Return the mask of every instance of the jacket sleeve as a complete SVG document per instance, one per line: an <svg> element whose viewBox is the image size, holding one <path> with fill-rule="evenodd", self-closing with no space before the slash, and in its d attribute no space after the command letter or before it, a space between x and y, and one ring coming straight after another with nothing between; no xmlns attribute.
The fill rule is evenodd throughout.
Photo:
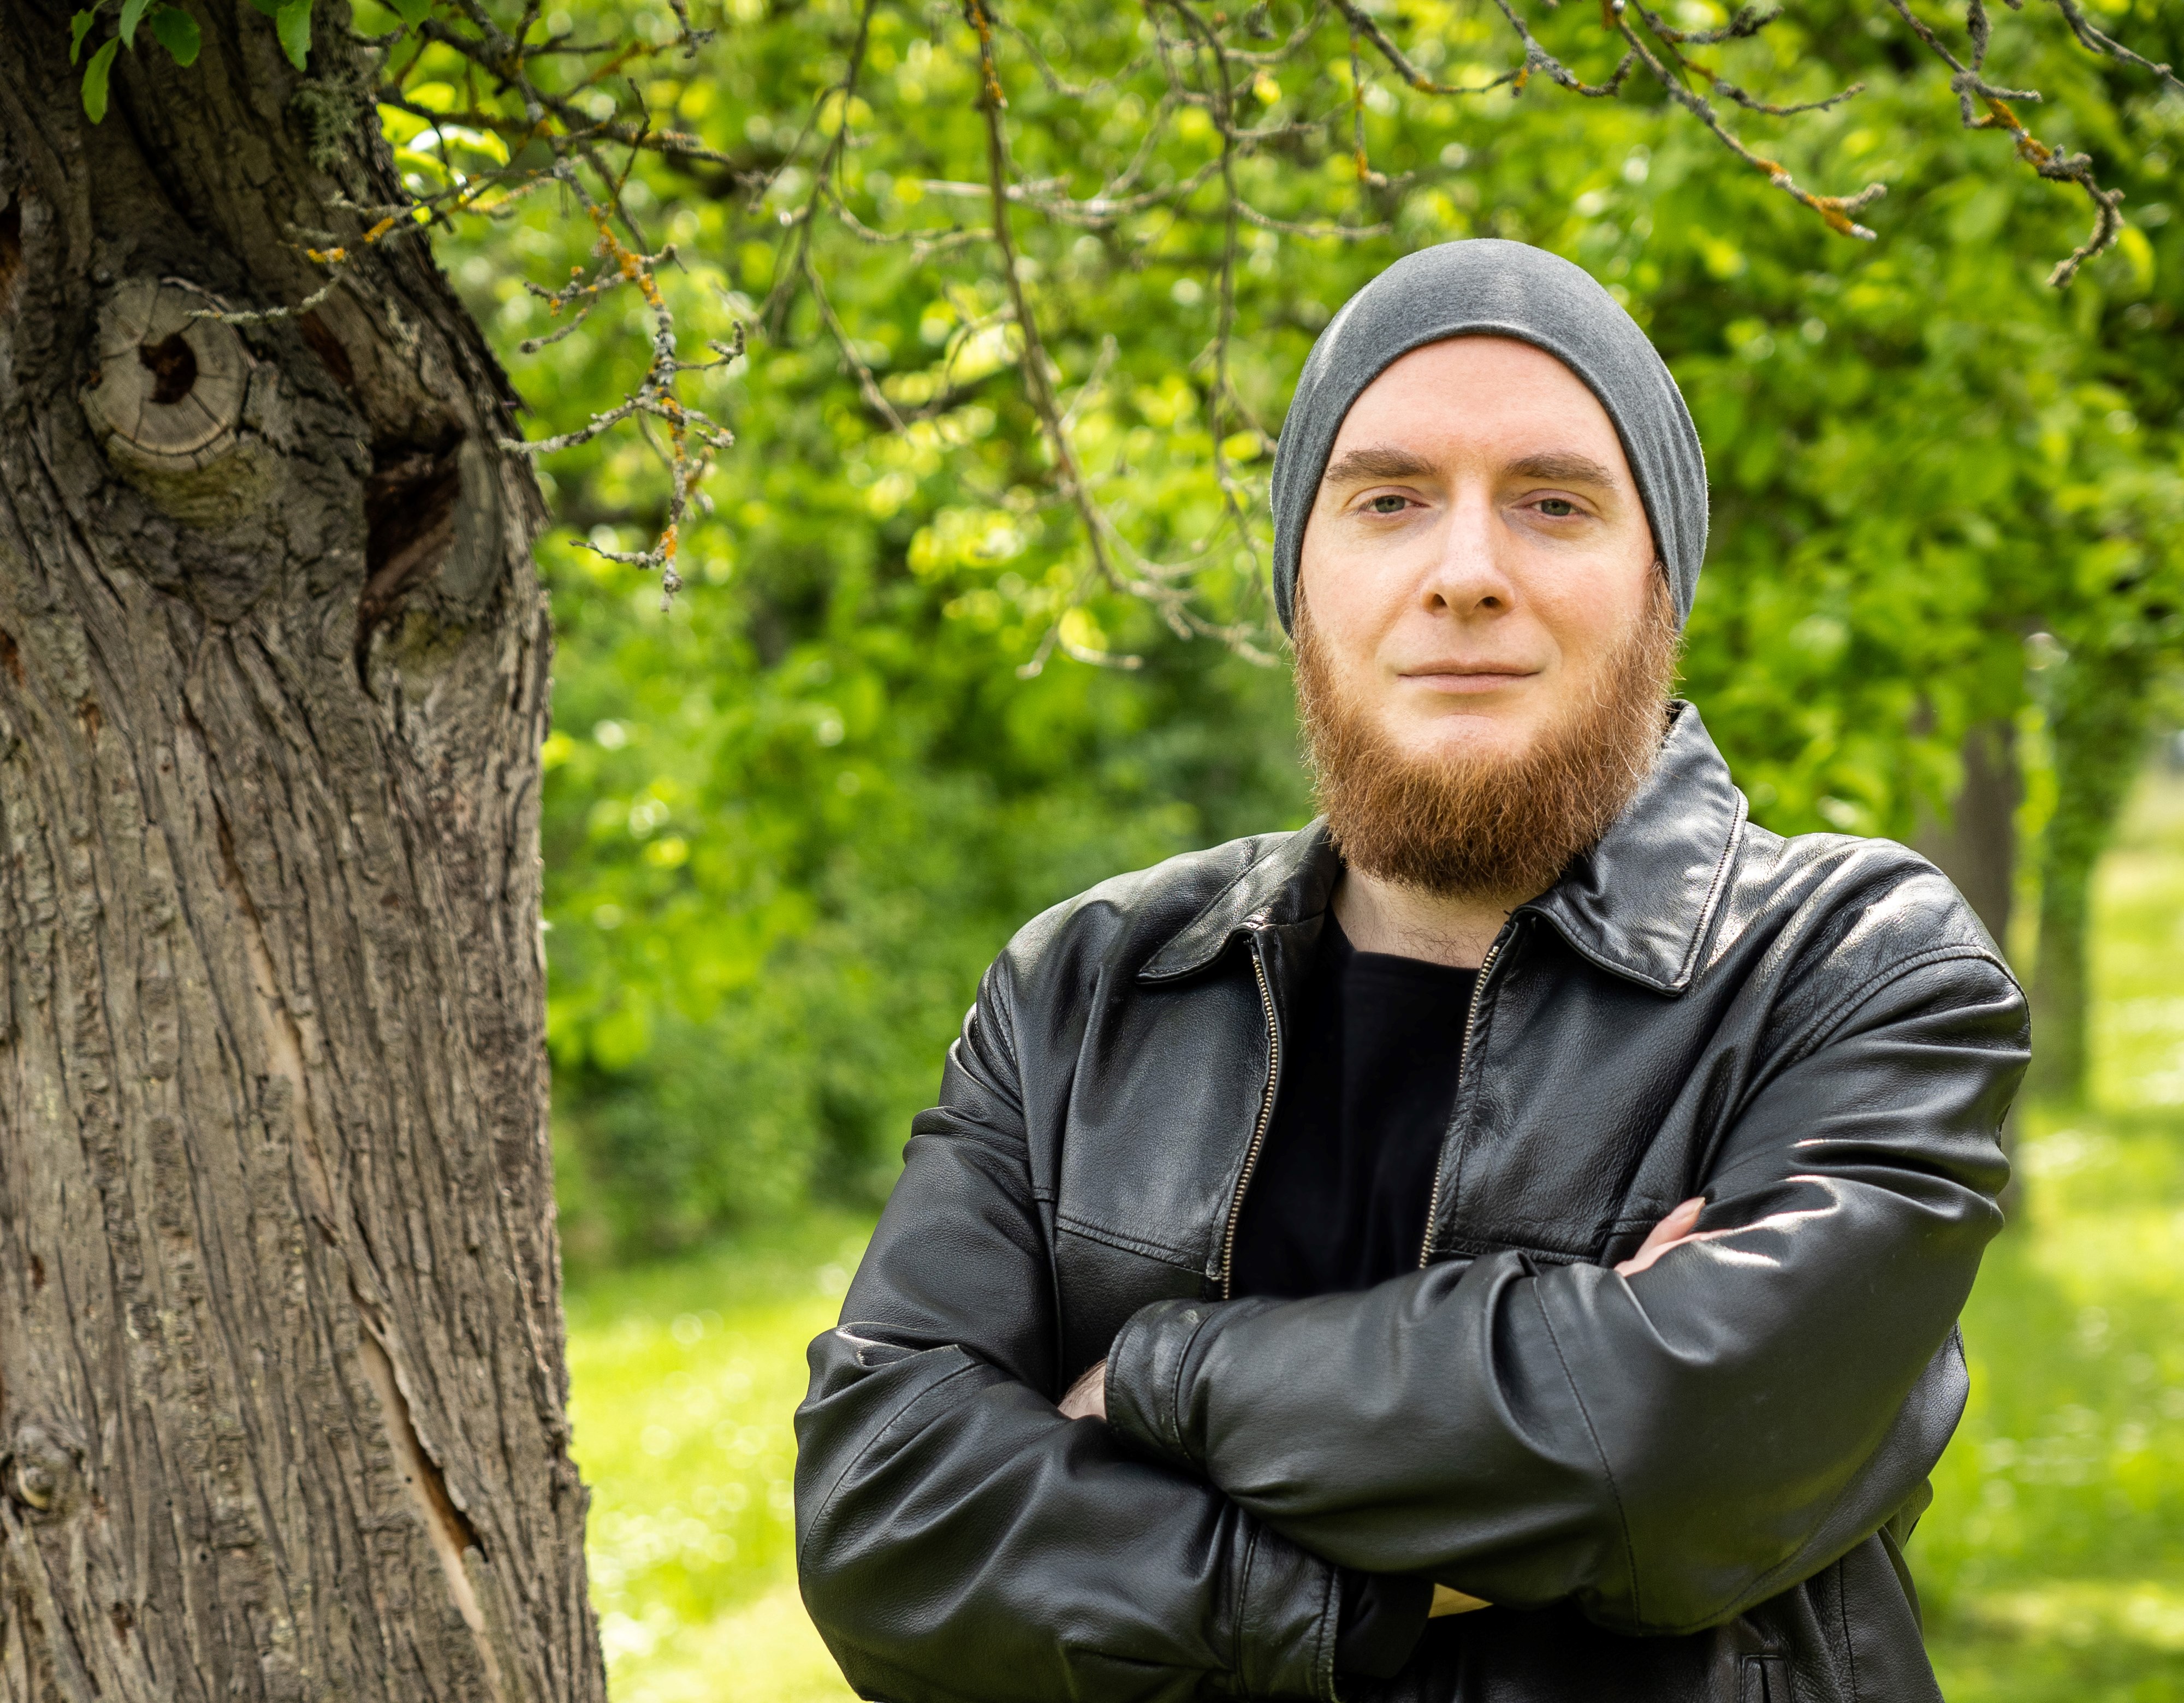
<svg viewBox="0 0 2184 1703"><path fill-rule="evenodd" d="M1966 1384L1953 1324L2000 1215L1994 1202L2007 1172L1994 1136L2027 1057L2024 1000L2004 971L1984 955L1935 955L1854 991L1748 1095L1702 1181L1711 1239L1678 1247L1630 1280L1602 1266L1550 1266L1516 1252L1431 1267L1365 1292L1291 1302L1248 1300L1189 1310L1157 1303L1128 1321L1108 1360L1109 1422L1148 1457L1192 1466L1244 1507L1318 1554L1362 1570L1421 1572L1496 1603L1529 1607L1568 1597L1599 1625L1629 1633L1683 1633L1719 1623L1825 1567L1917 1494L1959 1416Z"/></svg>
<svg viewBox="0 0 2184 1703"><path fill-rule="evenodd" d="M845 1301L842 1324L812 1344L811 1392L797 1414L796 1520L800 1589L814 1622L859 1695L905 1703L970 1703L1034 1696L1177 1700L1210 1692L1332 1699L1339 1585L1337 1570L1246 1514L1197 1475L1127 1452L1106 1425L1060 1416L1052 1273L1029 1177L1004 963L990 971L945 1069L941 1105L917 1118L902 1174Z"/></svg>

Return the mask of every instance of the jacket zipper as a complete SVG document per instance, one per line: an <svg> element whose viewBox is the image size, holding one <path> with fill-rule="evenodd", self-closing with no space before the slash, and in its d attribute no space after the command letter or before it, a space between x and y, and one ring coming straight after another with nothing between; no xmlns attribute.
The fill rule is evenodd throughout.
<svg viewBox="0 0 2184 1703"><path fill-rule="evenodd" d="M1460 1105L1463 1079L1473 1067L1472 1043L1490 972L1513 930L1513 921L1496 938L1481 962L1468 1009L1463 1034L1457 1089L1457 1104ZM1429 1264L1440 1203L1443 1196L1442 1167L1437 1164L1434 1183L1430 1192L1418 1266L1422 1271Z"/></svg>
<svg viewBox="0 0 2184 1703"><path fill-rule="evenodd" d="M1223 1235L1221 1274L1222 1300L1232 1300L1234 1251L1243 1202L1269 1127L1273 1107L1279 1064L1279 1037L1277 1015L1263 962L1259 937L1254 930L1251 956L1266 1021L1269 1049L1267 1080L1255 1127L1232 1198Z"/></svg>

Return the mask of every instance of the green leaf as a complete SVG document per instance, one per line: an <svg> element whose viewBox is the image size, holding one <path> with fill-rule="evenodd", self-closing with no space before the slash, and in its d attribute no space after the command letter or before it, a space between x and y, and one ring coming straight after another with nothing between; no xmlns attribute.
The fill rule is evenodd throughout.
<svg viewBox="0 0 2184 1703"><path fill-rule="evenodd" d="M190 13L175 5L159 4L150 15L149 24L155 38L165 47L177 65L186 67L192 64L200 50L201 38L198 25Z"/></svg>
<svg viewBox="0 0 2184 1703"><path fill-rule="evenodd" d="M277 19L280 9L281 0L251 0L251 3L265 15L270 19Z"/></svg>
<svg viewBox="0 0 2184 1703"><path fill-rule="evenodd" d="M431 11L432 0L386 0L386 3L400 17L405 25L414 29L421 24Z"/></svg>
<svg viewBox="0 0 2184 1703"><path fill-rule="evenodd" d="M310 0L280 0L276 21L281 45L293 66L300 71L305 68L311 37L310 18Z"/></svg>
<svg viewBox="0 0 2184 1703"><path fill-rule="evenodd" d="M71 64L76 64L85 36L95 21L98 8L94 8L75 13L71 21L71 42L70 61Z"/></svg>
<svg viewBox="0 0 2184 1703"><path fill-rule="evenodd" d="M111 64L120 45L119 38L109 40L95 53L86 69L82 86L82 102L86 114L93 124L103 121L108 107L109 83Z"/></svg>
<svg viewBox="0 0 2184 1703"><path fill-rule="evenodd" d="M153 0L124 0L119 23L119 33L121 42L134 52L136 30Z"/></svg>

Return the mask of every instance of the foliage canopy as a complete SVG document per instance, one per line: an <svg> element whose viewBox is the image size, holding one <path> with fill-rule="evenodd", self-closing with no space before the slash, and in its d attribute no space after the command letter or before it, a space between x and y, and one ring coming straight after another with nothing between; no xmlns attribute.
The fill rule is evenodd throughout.
<svg viewBox="0 0 2184 1703"><path fill-rule="evenodd" d="M571 1243L581 1254L694 1233L812 1188L865 1194L883 1182L981 966L1039 905L1170 851L1303 818L1264 585L1263 476L1280 413L1305 351L1328 316L1398 253L1475 233L1539 242L1608 282L1669 359L1710 454L1716 527L1685 687L1735 762L1762 821L1786 830L1908 833L1947 804L1965 730L2020 714L2058 660L2151 666L2174 651L2181 485L2175 168L2184 110L2172 79L2085 47L2083 30L2170 57L2177 25L2147 1L1990 33L1976 4L1969 38L1902 9L1828 3L1758 25L1758 15L1680 0L1674 12L1253 6L1000 8L733 1L709 36L687 18L570 0L500 23L501 40L561 43L524 62L556 105L510 115L522 87L481 70L487 13L419 26L359 0L358 22L391 41L380 114L431 223L457 219L442 257L507 353L565 528L549 543L560 682L547 749L553 1032ZM2046 159L2083 163L2076 205L2013 159L1983 88L2037 86ZM2132 213L2065 292L2050 287L2056 255L2086 247L2084 193ZM666 606L630 561L679 570L692 589Z"/></svg>

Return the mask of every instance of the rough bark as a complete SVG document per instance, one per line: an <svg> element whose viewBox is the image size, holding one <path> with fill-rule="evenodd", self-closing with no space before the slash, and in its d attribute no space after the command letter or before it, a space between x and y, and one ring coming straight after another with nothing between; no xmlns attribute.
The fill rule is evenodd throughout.
<svg viewBox="0 0 2184 1703"><path fill-rule="evenodd" d="M187 314L213 299L240 310L297 303L322 281L298 241L362 227L352 211L399 199L344 15L322 6L308 77L282 60L271 22L237 0L192 0L205 49L188 70L149 47L120 56L105 122L86 123L67 58L69 7L0 0L0 1700L584 1699L604 1693L581 1556L586 1495L566 1452L566 1382L545 1119L537 816L549 639L528 548L539 508L528 472L496 448L510 398L474 326L414 238L373 247L314 314L233 329Z"/></svg>
<svg viewBox="0 0 2184 1703"><path fill-rule="evenodd" d="M2057 670L2047 708L2058 790L2054 810L2042 838L2039 919L2032 988L2033 1054L2026 1083L2028 1094L2070 1104L2084 1099L2089 1067L2087 948L2092 877L2142 760L2153 672L2151 654L2129 650L2112 654L2074 654Z"/></svg>

